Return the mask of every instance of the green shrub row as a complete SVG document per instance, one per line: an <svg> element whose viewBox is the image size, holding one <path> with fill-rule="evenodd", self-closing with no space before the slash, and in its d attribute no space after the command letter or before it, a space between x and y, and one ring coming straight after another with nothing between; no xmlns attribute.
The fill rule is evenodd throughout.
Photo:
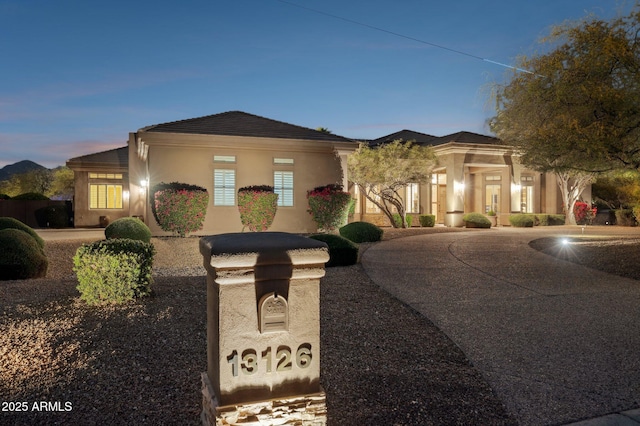
<svg viewBox="0 0 640 426"><path fill-rule="evenodd" d="M564 225L565 221L565 215L561 214L542 214L523 213L519 214L514 214L509 216L509 221L512 227L531 227L540 225L541 226L551 226Z"/></svg>
<svg viewBox="0 0 640 426"><path fill-rule="evenodd" d="M394 221L397 228L400 228L402 225L402 219L399 213L394 213L393 216ZM406 215L407 226L410 228L412 226L413 220L413 216L409 215Z"/></svg>
<svg viewBox="0 0 640 426"><path fill-rule="evenodd" d="M484 215L480 213L472 212L473 213L468 213L463 216L463 222L467 228L490 228L491 224L490 220Z"/></svg>
<svg viewBox="0 0 640 426"><path fill-rule="evenodd" d="M515 214L509 216L509 221L511 226L518 227L533 227L535 223L535 214Z"/></svg>
<svg viewBox="0 0 640 426"><path fill-rule="evenodd" d="M109 239L83 245L79 247L73 259L75 272L79 283L77 287L81 294L81 299L91 305L106 303L123 303L150 294L152 281L152 268L155 249L151 243L129 239Z"/></svg>

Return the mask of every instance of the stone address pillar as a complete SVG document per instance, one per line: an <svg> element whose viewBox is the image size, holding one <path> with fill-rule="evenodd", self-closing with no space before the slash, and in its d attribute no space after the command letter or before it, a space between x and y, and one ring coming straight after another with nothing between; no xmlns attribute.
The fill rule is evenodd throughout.
<svg viewBox="0 0 640 426"><path fill-rule="evenodd" d="M310 238L279 232L224 234L200 239L200 249L207 272L207 346L208 370L202 374L203 388L203 404L202 421L204 425L231 425L259 421L265 424L300 425L326 425L325 395L320 385L320 327L319 284L329 257L326 244Z"/></svg>

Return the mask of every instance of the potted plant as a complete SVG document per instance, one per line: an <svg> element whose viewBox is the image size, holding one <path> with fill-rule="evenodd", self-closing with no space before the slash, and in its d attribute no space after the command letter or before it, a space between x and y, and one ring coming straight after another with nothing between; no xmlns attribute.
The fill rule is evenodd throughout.
<svg viewBox="0 0 640 426"><path fill-rule="evenodd" d="M487 216L491 223L492 228L493 227L497 226L497 215L495 211L491 210L490 209L487 213Z"/></svg>

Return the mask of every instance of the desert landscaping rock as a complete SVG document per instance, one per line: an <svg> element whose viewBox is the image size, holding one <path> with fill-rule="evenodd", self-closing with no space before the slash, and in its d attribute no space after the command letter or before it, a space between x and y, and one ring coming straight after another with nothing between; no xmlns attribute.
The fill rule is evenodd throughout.
<svg viewBox="0 0 640 426"><path fill-rule="evenodd" d="M88 307L79 301L71 260L81 241L47 241L46 250L51 262L47 279L0 282L0 402L27 402L27 412L0 412L0 424L25 425L63 424L110 424L198 425L202 404L200 374L206 370L206 304L205 272L198 248L199 238L153 238L157 251L154 267L154 292L150 298L122 306ZM515 424L484 379L458 348L429 321L372 283L358 264L350 267L329 268L321 283L321 382L326 393L330 425ZM386 233L385 239L416 233L441 231L401 230ZM42 400L60 411L40 412L31 408ZM600 250L589 255L602 259L604 251ZM627 259L626 264L631 268L636 259Z"/></svg>

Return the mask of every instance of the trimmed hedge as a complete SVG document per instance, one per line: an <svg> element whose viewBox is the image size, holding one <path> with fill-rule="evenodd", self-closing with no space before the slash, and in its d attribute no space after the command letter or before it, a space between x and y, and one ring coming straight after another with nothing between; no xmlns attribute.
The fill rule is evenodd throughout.
<svg viewBox="0 0 640 426"><path fill-rule="evenodd" d="M149 243L151 239L151 232L148 226L138 218L132 217L124 217L116 220L108 225L104 230L106 239L128 239L141 241Z"/></svg>
<svg viewBox="0 0 640 426"><path fill-rule="evenodd" d="M10 228L0 229L0 280L15 280L22 279L41 278L46 276L48 265L48 260L42 249L30 234L19 229Z"/></svg>
<svg viewBox="0 0 640 426"><path fill-rule="evenodd" d="M155 247L150 243L128 239L110 239L82 245L77 251L73 259L74 263L74 271L77 275L79 283L77 287L81 294L81 298L89 305L96 305L104 303L124 303L140 297L149 295L151 291L153 258L155 254Z"/></svg>
<svg viewBox="0 0 640 426"><path fill-rule="evenodd" d="M509 216L509 221L512 226L517 227L533 227L535 223L536 216L532 214L515 214Z"/></svg>
<svg viewBox="0 0 640 426"><path fill-rule="evenodd" d="M434 227L435 225L435 219L436 219L435 215L431 215L430 214L426 215L422 215L418 216L419 221L421 226L424 227Z"/></svg>
<svg viewBox="0 0 640 426"><path fill-rule="evenodd" d="M402 220L400 214L394 212L393 216L396 227L399 228L402 226ZM413 220L413 216L407 214L406 216L407 226L410 228L412 225Z"/></svg>
<svg viewBox="0 0 640 426"><path fill-rule="evenodd" d="M331 234L318 234L314 235L311 235L310 238L324 242L328 245L329 250L330 260L325 265L326 267L341 266L346 266L356 264L358 259L358 247L352 242L347 239L337 235Z"/></svg>
<svg viewBox="0 0 640 426"><path fill-rule="evenodd" d="M490 220L484 215L480 213L473 212L463 215L463 221L467 228L490 228L491 224Z"/></svg>
<svg viewBox="0 0 640 426"><path fill-rule="evenodd" d="M30 227L22 222L14 218L8 217L0 217L0 230L5 229L17 229L27 233L33 238L42 250L44 250L45 243L43 239Z"/></svg>
<svg viewBox="0 0 640 426"><path fill-rule="evenodd" d="M248 227L253 232L259 232L266 231L272 224L277 212L278 204L278 194L275 193L273 187L268 185L259 185L244 187L239 189L237 194L238 196L237 200L241 223L242 223L244 232L244 227Z"/></svg>
<svg viewBox="0 0 640 426"><path fill-rule="evenodd" d="M550 226L565 225L565 216L562 214L535 214L535 222L541 226Z"/></svg>
<svg viewBox="0 0 640 426"><path fill-rule="evenodd" d="M372 242L381 241L383 234L383 230L379 227L373 224L367 222L363 222L353 222L342 227L338 230L341 236L355 243Z"/></svg>

